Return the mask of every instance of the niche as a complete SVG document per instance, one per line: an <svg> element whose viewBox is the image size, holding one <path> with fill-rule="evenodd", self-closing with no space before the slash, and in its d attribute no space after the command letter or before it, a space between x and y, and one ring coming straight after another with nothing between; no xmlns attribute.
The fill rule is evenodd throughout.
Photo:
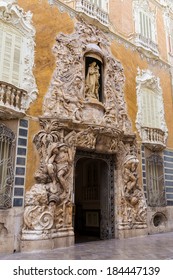
<svg viewBox="0 0 173 280"><path fill-rule="evenodd" d="M98 100L98 101L103 103L103 62L100 56L96 54L90 53L89 53L85 55L85 98L89 100Z"/></svg>

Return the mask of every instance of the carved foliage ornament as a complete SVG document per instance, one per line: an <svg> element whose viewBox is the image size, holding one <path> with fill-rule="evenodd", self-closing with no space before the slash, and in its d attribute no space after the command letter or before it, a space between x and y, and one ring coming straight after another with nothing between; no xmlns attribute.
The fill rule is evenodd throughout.
<svg viewBox="0 0 173 280"><path fill-rule="evenodd" d="M74 122L87 122L99 124L104 124L110 126L115 126L121 129L123 129L124 120L126 120L126 129L128 132L131 128L127 115L126 105L124 99L123 91L124 79L123 69L120 63L114 59L109 49L109 39L101 30L80 20L75 27L75 32L69 35L61 33L56 37L56 44L53 49L54 54L56 58L56 68L48 91L45 97L43 107L44 116L50 116L64 118L72 120ZM98 80L100 73L100 66L95 62L90 64L91 70L95 72L91 79L89 76L89 67L87 72L85 75L85 56L93 56L93 57L97 56L102 62L104 69L102 94L103 98L102 104L98 99L98 90L101 85ZM92 93L92 98L90 98Z"/></svg>
<svg viewBox="0 0 173 280"><path fill-rule="evenodd" d="M39 121L42 129L34 138L34 142L38 150L40 157L40 166L35 175L36 183L26 195L26 201L24 219L23 239L27 239L29 233L35 234L34 238L47 238L49 233L53 234L58 236L58 230L67 230L72 228L72 190L73 182L72 173L74 162L75 147L94 149L101 151L106 147L106 153L117 151L118 142L122 136L123 131L131 133L131 127L127 116L127 112L123 94L124 76L121 64L113 58L109 50L109 43L108 39L103 32L94 27L83 22L77 22L74 33L69 35L60 33L57 37L54 52L56 59L56 68L48 91L45 97L43 107L44 117ZM102 104L96 97L94 101L87 98L85 94L85 87L86 83L84 70L85 68L84 60L87 53L96 53L102 59L104 70L104 79L103 100ZM33 234L29 236L33 239Z"/></svg>
<svg viewBox="0 0 173 280"><path fill-rule="evenodd" d="M124 143L120 140L118 148L119 153L118 154L117 163L120 168L120 175L118 179L119 183L122 187L122 188L118 190L118 195L117 193L119 203L118 210L118 229L143 228L147 228L147 208L144 193L141 187L138 183L138 176L137 169L139 164L139 160L137 159L136 152L136 143L134 142L129 143Z"/></svg>
<svg viewBox="0 0 173 280"><path fill-rule="evenodd" d="M130 155L128 155L125 159L123 165L123 176L124 186L122 192L121 202L122 212L122 225L129 227L138 227L142 228L142 227L146 226L147 209L144 195L142 190L137 183L138 179L137 173L137 169L139 162L136 156Z"/></svg>
<svg viewBox="0 0 173 280"><path fill-rule="evenodd" d="M6 25L10 26L10 25L18 31L24 37L22 49L23 49L23 60L22 79L19 87L27 91L27 94L24 101L22 105L25 110L28 109L30 103L36 99L38 91L37 88L34 76L32 70L33 70L34 62L34 48L35 44L34 42L35 30L32 24L32 15L30 11L26 12L21 8L17 5L14 3L17 1L0 1L0 20Z"/></svg>
<svg viewBox="0 0 173 280"><path fill-rule="evenodd" d="M37 182L26 194L25 203L23 239L27 238L28 233L33 230L38 233L41 238L48 238L45 231L48 230L54 231L55 236L58 229L62 228L67 230L72 227L72 220L71 213L72 205L71 201L72 183L72 163L74 160L75 146L75 138L76 134L74 131L68 132L60 128L58 120L41 120L40 122L42 129L34 138L34 142L38 150L40 157L40 165L39 169L35 174L35 178Z"/></svg>

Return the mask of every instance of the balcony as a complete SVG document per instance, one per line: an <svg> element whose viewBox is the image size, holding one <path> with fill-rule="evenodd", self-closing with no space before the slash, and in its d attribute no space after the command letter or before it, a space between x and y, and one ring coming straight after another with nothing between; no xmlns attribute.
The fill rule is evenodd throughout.
<svg viewBox="0 0 173 280"><path fill-rule="evenodd" d="M5 82L0 81L0 119L12 119L22 117L25 115L24 104L25 103L26 91L25 91Z"/></svg>
<svg viewBox="0 0 173 280"><path fill-rule="evenodd" d="M76 5L75 7L76 11L83 13L87 15L92 18L96 19L97 20L101 23L106 26L108 26L109 21L108 18L108 13L99 7L95 4L92 3L88 0L78 0L76 1Z"/></svg>
<svg viewBox="0 0 173 280"><path fill-rule="evenodd" d="M163 130L156 128L142 127L142 143L149 149L153 151L159 151L163 150L166 146L165 133Z"/></svg>
<svg viewBox="0 0 173 280"><path fill-rule="evenodd" d="M136 34L135 41L135 43L138 47L142 48L147 51L155 55L155 56L159 56L159 53L157 44L152 41L151 39L147 38L140 34Z"/></svg>

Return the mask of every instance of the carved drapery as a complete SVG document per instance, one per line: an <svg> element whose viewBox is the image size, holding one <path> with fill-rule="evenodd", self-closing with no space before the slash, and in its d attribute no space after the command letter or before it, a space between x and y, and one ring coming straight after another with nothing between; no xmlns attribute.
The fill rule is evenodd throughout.
<svg viewBox="0 0 173 280"><path fill-rule="evenodd" d="M90 122L103 125L114 126L122 130L123 129L129 132L131 128L131 126L127 116L127 112L123 94L124 75L122 66L119 62L113 58L109 49L110 41L102 31L93 26L80 21L76 25L74 33L67 35L60 33L56 39L56 44L53 49L56 59L56 68L48 91L45 97L43 107L43 112L45 117L54 117L65 118L73 121L74 122ZM99 70L96 62L91 63L90 68L96 69L92 78L89 78L89 68L86 79L84 70L85 66L85 55L89 53L95 54L102 60L104 60L104 75L102 76L104 88L102 89L103 93L103 103L99 102L97 94L99 85L98 80ZM89 94L92 98L88 98Z"/></svg>
<svg viewBox="0 0 173 280"><path fill-rule="evenodd" d="M73 131L68 133L65 129L59 127L59 122L56 120L40 120L40 123L43 129L34 137L34 142L39 153L40 157L40 166L35 174L36 184L26 193L24 218L23 239L27 239L32 231L37 232L37 238L41 238L45 239L50 237L50 233L56 236L57 231L60 229L67 230L72 228L72 219L71 215L72 209L71 195L72 187L72 165L74 158L74 154L75 150L74 146L75 142L75 132Z"/></svg>
<svg viewBox="0 0 173 280"><path fill-rule="evenodd" d="M137 182L135 180L134 195L138 196L138 200L135 205L128 201L125 192L121 193L121 186L126 189L122 171L124 152L120 147L121 142L124 147L128 146L129 148L125 155L130 155L135 153L134 135L131 132L131 125L127 115L126 105L124 99L123 90L124 78L123 69L120 63L114 59L109 49L109 41L105 34L93 26L81 21L76 24L74 33L66 35L61 33L56 37L56 44L53 49L56 59L56 68L51 81L49 89L44 99L43 108L43 115L40 119L40 123L41 129L34 138L34 142L38 151L40 158L40 165L35 174L36 183L26 195L24 219L24 225L22 237L25 240L30 239L42 239L58 237L60 233L65 232L66 236L73 232L72 223L72 200L74 157L76 149L107 154L117 154L118 162L117 168L121 169L117 178L120 195L119 204L123 200L127 209L130 204L133 223L135 228L135 223L139 221L139 217L137 218L139 208L144 209L140 205L145 202L142 196L142 191L137 191ZM85 86L86 84L84 66L85 54L95 53L102 58L104 68L103 85L103 95L102 102L95 98L89 98L85 94ZM112 201L115 194L110 193ZM141 228L145 223L140 221ZM121 228L125 229L123 222Z"/></svg>

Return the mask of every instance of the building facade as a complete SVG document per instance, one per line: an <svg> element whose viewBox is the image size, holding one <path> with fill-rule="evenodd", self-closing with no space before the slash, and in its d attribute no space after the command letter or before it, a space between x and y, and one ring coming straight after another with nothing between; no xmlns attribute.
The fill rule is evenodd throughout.
<svg viewBox="0 0 173 280"><path fill-rule="evenodd" d="M97 239L124 238L169 231L173 231L173 98L172 94L173 78L173 6L170 0L108 0L78 0L74 1L44 0L21 1L5 0L0 2L0 60L1 64L0 75L0 252L10 252L46 249L69 246L80 240Z"/></svg>

